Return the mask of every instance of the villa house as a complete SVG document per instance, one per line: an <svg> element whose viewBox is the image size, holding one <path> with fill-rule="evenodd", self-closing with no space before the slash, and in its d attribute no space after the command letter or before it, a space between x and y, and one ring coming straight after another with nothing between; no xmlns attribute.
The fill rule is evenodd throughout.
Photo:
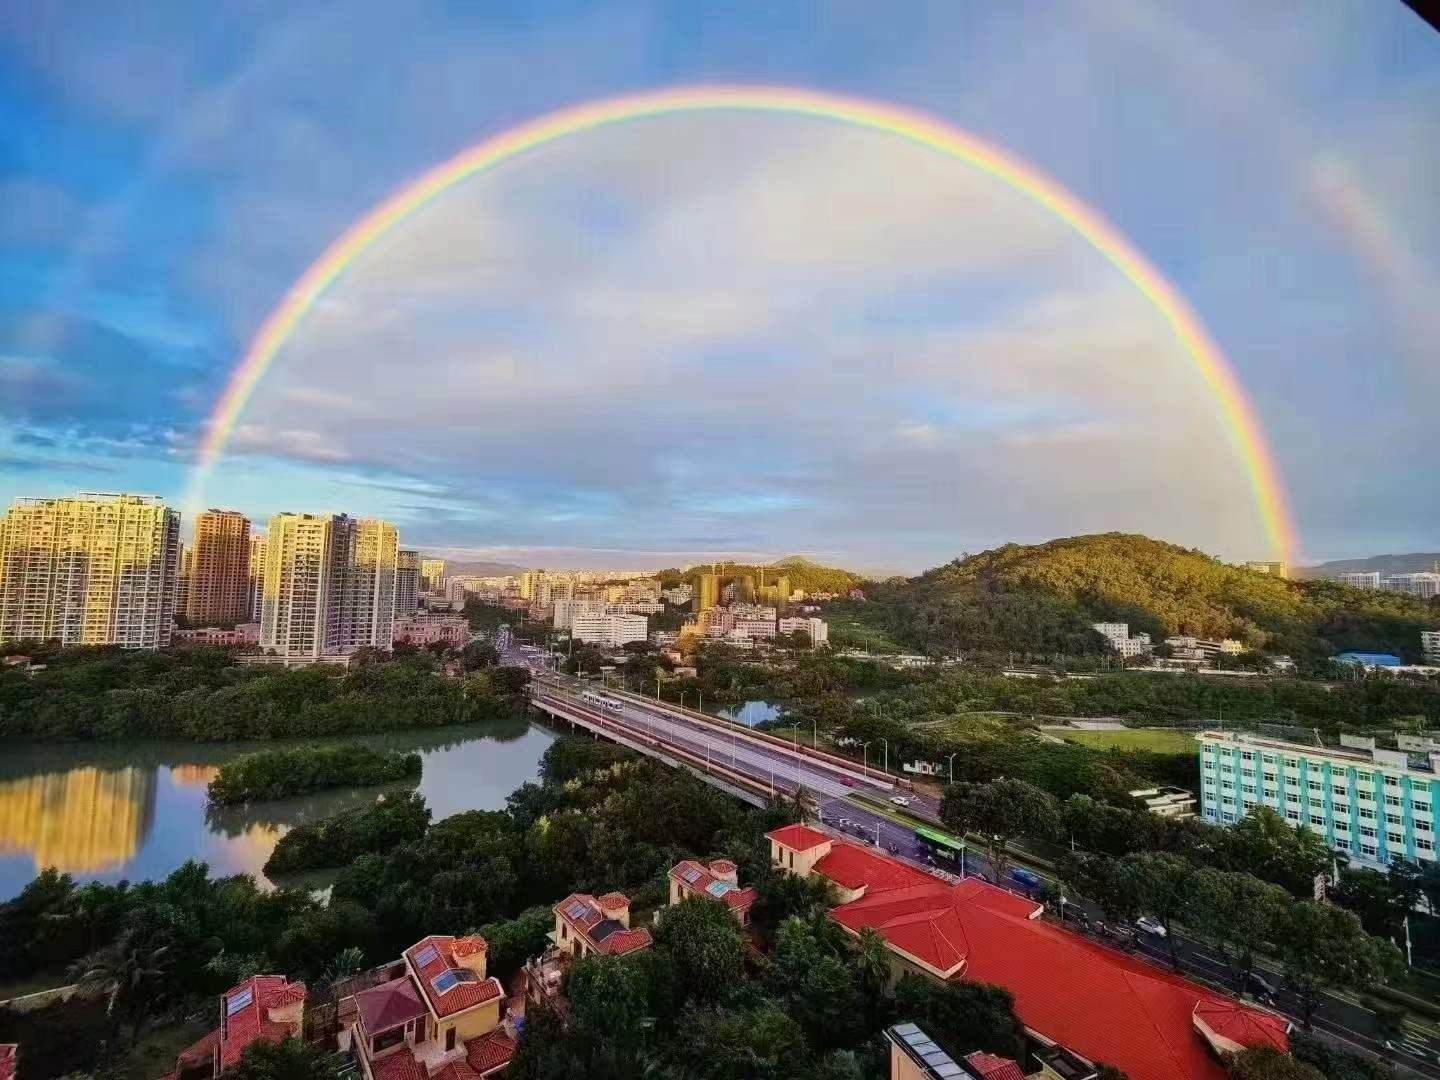
<svg viewBox="0 0 1440 1080"><path fill-rule="evenodd" d="M477 936L430 935L403 952L403 975L353 994L353 1022L341 1036L341 1047L353 1047L366 1080L473 1080L500 1072L515 1053L515 1037L501 1016L504 993L498 980L486 975L486 942Z"/></svg>
<svg viewBox="0 0 1440 1080"><path fill-rule="evenodd" d="M548 936L559 951L572 957L581 957L598 953L618 955L649 947L652 943L651 932L647 928L630 929L629 899L616 891L597 898L587 894L572 894L555 906L556 929Z"/></svg>
<svg viewBox="0 0 1440 1080"><path fill-rule="evenodd" d="M236 1064L247 1047L258 1041L279 1042L288 1037L302 1037L306 989L303 983L290 982L280 975L259 975L248 979L227 991L220 999L220 1025L177 1056L176 1069L166 1080L211 1080L222 1075Z"/></svg>
<svg viewBox="0 0 1440 1080"><path fill-rule="evenodd" d="M1029 1067L1077 1079L1094 1075L1099 1061L1116 1066L1134 1080L1222 1080L1227 1075L1219 1055L1257 1044L1287 1049L1289 1024L1279 1016L1247 1006L1043 920L1043 906L975 878L952 884L883 854L800 824L768 832L774 865L803 877L816 873L834 882L842 902L829 913L852 936L869 927L885 937L896 975L908 971L945 981L964 978L1001 986L1013 994L1015 1011L1027 1031Z"/></svg>
<svg viewBox="0 0 1440 1080"><path fill-rule="evenodd" d="M698 896L711 901L725 904L733 913L742 926L748 925L750 908L759 896L753 887L739 888L736 865L728 859L715 859L706 866L695 860L686 859L669 870L670 893L669 904L673 906L690 896Z"/></svg>

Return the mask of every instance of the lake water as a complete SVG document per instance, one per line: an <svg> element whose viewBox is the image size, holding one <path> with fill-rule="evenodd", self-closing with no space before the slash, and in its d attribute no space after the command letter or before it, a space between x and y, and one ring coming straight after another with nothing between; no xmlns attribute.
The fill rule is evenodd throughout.
<svg viewBox="0 0 1440 1080"><path fill-rule="evenodd" d="M756 699L747 701L735 706L717 711L720 716L733 721L737 721L753 728L761 724L772 722L778 719L783 703Z"/></svg>
<svg viewBox="0 0 1440 1080"><path fill-rule="evenodd" d="M77 745L0 743L0 901L16 894L45 866L54 865L79 880L134 881L164 877L188 859L205 860L214 876L248 872L265 881L260 871L279 838L292 826L372 802L384 788L336 789L309 796L214 810L207 807L206 786L222 763L245 752L294 744L276 742L219 744L152 742ZM469 809L502 809L509 792L537 776L540 758L554 737L548 730L523 720L361 737L358 742L422 754L423 770L418 787L436 820Z"/></svg>

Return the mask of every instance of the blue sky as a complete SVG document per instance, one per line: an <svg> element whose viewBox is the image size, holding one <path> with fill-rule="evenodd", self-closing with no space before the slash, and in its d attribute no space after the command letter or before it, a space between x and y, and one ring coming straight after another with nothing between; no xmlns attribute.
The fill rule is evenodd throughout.
<svg viewBox="0 0 1440 1080"><path fill-rule="evenodd" d="M1440 488L1434 477L1440 359L1440 38L1398 2L1212 3L1083 0L1070 4L683 3L327 4L52 3L0 9L0 498L122 488L182 498L206 416L249 337L286 288L352 219L432 164L543 111L612 94L691 83L778 83L876 98L932 112L1029 160L1101 211L1184 292L1232 362L1274 447L1309 559L1438 547ZM653 120L572 137L459 186L378 245L325 296L258 390L204 499L263 518L280 509L333 509L395 518L406 543L478 558L545 564L666 564L692 557L810 554L875 569L918 569L990 545L1114 528L1143 531L1233 558L1265 556L1265 539L1216 410L1155 312L1074 234L1005 187L888 136L791 117L724 115Z"/></svg>

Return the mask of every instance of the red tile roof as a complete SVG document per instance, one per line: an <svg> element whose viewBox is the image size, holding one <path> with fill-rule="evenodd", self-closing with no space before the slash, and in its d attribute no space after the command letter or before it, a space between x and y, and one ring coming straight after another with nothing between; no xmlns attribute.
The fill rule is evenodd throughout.
<svg viewBox="0 0 1440 1080"><path fill-rule="evenodd" d="M920 872L891 859L837 843L835 852L848 847L866 857L846 853L834 866L848 887L868 886L863 897L835 909L831 916L853 932L872 926L896 947L940 971L1004 987L1014 996L1016 1013L1026 1026L1092 1061L1114 1064L1134 1080L1221 1080L1226 1074L1192 1023L1192 1014L1201 1002L1221 1007L1201 1011L1224 1025L1227 1036L1246 1046L1258 1041L1284 1048L1286 1043L1273 1018L1223 998L1202 987L1036 918L1040 906L974 878L953 887L921 873L925 883L897 884ZM891 871L877 870L876 861L892 863ZM816 867L826 873L827 856Z"/></svg>
<svg viewBox="0 0 1440 1080"><path fill-rule="evenodd" d="M447 1064L432 1075L408 1050L401 1050L374 1061L372 1067L377 1080L476 1080L493 1074L504 1068L515 1054L516 1042L503 1030L498 1028L464 1043L465 1056Z"/></svg>
<svg viewBox="0 0 1440 1080"><path fill-rule="evenodd" d="M1288 1050L1288 1031L1291 1025L1282 1018L1245 1007L1230 999L1201 999L1193 1009L1192 1020L1198 1025L1202 1025L1221 1040L1241 1047L1267 1045L1282 1051ZM1234 1049L1230 1045L1216 1048L1226 1052Z"/></svg>
<svg viewBox="0 0 1440 1080"><path fill-rule="evenodd" d="M601 909L601 901L588 894L571 894L552 908L556 914L572 927L599 953L624 954L649 946L653 940L648 929L627 929L614 920L607 919ZM615 896L621 897L628 908L628 899L621 894L608 894L600 900ZM611 901L611 908L621 905Z"/></svg>
<svg viewBox="0 0 1440 1080"><path fill-rule="evenodd" d="M965 1061L986 1080L1028 1080L1015 1061L982 1051L976 1051L965 1056Z"/></svg>
<svg viewBox="0 0 1440 1080"><path fill-rule="evenodd" d="M245 1048L256 1041L280 1042L288 1035L298 1035L300 1026L275 1022L268 1017L270 1009L305 1000L305 989L302 983L289 983L282 975L254 976L232 988L222 997L221 1006L222 1023L219 1032L220 1067L223 1071L238 1062ZM251 993L249 1003L232 1014L228 1014L227 1003L248 989Z"/></svg>
<svg viewBox="0 0 1440 1080"><path fill-rule="evenodd" d="M372 1037L408 1022L425 1016L427 1010L411 977L406 976L354 994L356 1007L366 1033Z"/></svg>
<svg viewBox="0 0 1440 1080"><path fill-rule="evenodd" d="M17 1044L0 1044L0 1080L14 1080L17 1066Z"/></svg>
<svg viewBox="0 0 1440 1080"><path fill-rule="evenodd" d="M498 1028L478 1038L470 1040L466 1043L467 1055L467 1063L482 1076L502 1068L509 1063L516 1050L516 1042L503 1030Z"/></svg>
<svg viewBox="0 0 1440 1080"><path fill-rule="evenodd" d="M815 870L847 889L866 887L868 896L880 891L920 885L934 885L938 879L923 871L863 847L841 841L834 841L830 852L815 864Z"/></svg>
<svg viewBox="0 0 1440 1080"><path fill-rule="evenodd" d="M786 847L796 851L807 851L832 840L827 834L800 824L791 824L766 833L767 838L775 841Z"/></svg>
<svg viewBox="0 0 1440 1080"><path fill-rule="evenodd" d="M220 1029L216 1028L206 1034L179 1054L177 1060L177 1073L179 1070L178 1066L188 1066L198 1064L205 1061L213 1061L215 1049L219 1041Z"/></svg>
<svg viewBox="0 0 1440 1080"><path fill-rule="evenodd" d="M599 905L603 908L624 908L628 909L629 905L629 899L624 894L617 892L612 892L602 895L598 900Z"/></svg>
<svg viewBox="0 0 1440 1080"><path fill-rule="evenodd" d="M471 982L459 982L443 993L435 988L433 980L447 970L464 967L457 960L454 948L457 941L465 942L466 955L476 952L473 938L458 939L448 935L430 935L404 951L404 955L428 1004L437 1017L444 1017L489 1002L503 995L503 989L498 981L492 977ZM422 966L416 958L427 946L433 946L435 956Z"/></svg>
<svg viewBox="0 0 1440 1080"><path fill-rule="evenodd" d="M715 871L721 867L728 867L730 873L734 873L734 864L726 860L715 860L708 868L696 860L686 859L670 869L669 876L676 880L683 892L711 899L718 899L734 910L744 912L758 899L758 891L752 887L740 888L718 877ZM691 871L689 880L685 875L687 871Z"/></svg>
<svg viewBox="0 0 1440 1080"><path fill-rule="evenodd" d="M617 955L621 955L648 947L653 940L649 930L645 928L617 931L596 945L598 951Z"/></svg>

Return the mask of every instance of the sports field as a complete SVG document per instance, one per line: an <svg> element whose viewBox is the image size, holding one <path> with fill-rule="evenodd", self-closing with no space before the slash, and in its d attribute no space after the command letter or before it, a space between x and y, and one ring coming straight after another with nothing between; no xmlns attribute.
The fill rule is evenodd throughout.
<svg viewBox="0 0 1440 1080"><path fill-rule="evenodd" d="M1194 754L1198 752L1198 744L1190 734L1172 729L1142 728L1138 729L1091 731L1072 730L1051 731L1068 741L1099 749L1114 748L1140 750L1171 754Z"/></svg>

